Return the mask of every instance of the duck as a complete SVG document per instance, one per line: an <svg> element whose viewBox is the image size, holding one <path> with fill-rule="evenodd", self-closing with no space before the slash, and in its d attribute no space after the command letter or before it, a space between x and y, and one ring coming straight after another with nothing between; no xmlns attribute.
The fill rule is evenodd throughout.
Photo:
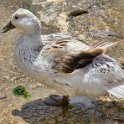
<svg viewBox="0 0 124 124"><path fill-rule="evenodd" d="M115 97L119 98L124 99L124 71L122 67L118 61L111 57L106 54L106 49L111 48L117 44L116 42L103 43L96 45L91 46L74 38L71 34L67 33L57 33L46 35L42 35L42 26L40 21L32 12L28 10L23 8L19 8L16 12L13 13L11 18L8 24L1 29L1 33L5 33L14 28L21 30L21 34L18 38L16 42L14 53L15 60L17 64L22 70L25 74L35 79L40 82L46 86L54 89L58 91L62 96L56 94L50 95L50 97L44 101L45 103L51 105L57 105L61 106L69 104L69 97L78 96L86 96L92 98L97 98L102 95L109 94L113 95Z"/></svg>

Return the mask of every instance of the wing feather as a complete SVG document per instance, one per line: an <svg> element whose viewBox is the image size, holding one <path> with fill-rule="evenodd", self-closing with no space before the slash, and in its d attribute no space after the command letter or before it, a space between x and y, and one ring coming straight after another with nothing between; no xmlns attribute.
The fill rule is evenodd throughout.
<svg viewBox="0 0 124 124"><path fill-rule="evenodd" d="M104 43L98 44L91 47L90 48L86 47L86 49L82 50L82 51L71 54L58 57L57 56L54 60L54 64L53 68L57 70L58 72L71 73L75 70L78 69L80 69L88 65L98 56L104 53L107 49L112 47L118 44L119 43L115 43L109 42L111 43L106 43L106 44Z"/></svg>

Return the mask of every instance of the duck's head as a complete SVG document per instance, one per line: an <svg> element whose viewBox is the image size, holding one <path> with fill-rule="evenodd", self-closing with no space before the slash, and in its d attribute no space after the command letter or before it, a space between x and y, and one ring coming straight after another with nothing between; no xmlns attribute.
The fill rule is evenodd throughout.
<svg viewBox="0 0 124 124"><path fill-rule="evenodd" d="M33 35L40 34L41 32L41 24L39 20L33 13L28 10L20 8L21 9L19 9L14 13L13 13L10 21L3 29L2 27L1 33L4 33L12 29L16 28L22 30L22 32L26 33L25 34L31 35L35 34Z"/></svg>

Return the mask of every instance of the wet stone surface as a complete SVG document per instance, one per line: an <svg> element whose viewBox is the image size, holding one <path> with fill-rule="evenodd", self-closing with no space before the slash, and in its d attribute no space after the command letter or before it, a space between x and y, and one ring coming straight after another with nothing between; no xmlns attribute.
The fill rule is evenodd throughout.
<svg viewBox="0 0 124 124"><path fill-rule="evenodd" d="M37 82L29 77L26 77L18 68L13 58L13 52L16 39L18 35L18 31L13 30L5 34L0 35L0 98L0 124L27 124L25 123L34 124L83 124L106 123L113 124L117 123L124 118L124 102L122 101L106 97L101 98L94 106L88 109L86 107L83 103L74 104L69 106L65 108L57 107L47 106L43 101L45 97L51 94L58 94L57 91L43 87L41 83ZM41 20L42 24L43 34L47 34L57 32L71 32L74 36L78 36L79 39L90 44L101 41L120 41L124 36L124 4L123 0L78 0L78 2L75 0L10 0L12 1L4 0L0 0L0 16L1 14L0 23L0 27L3 27L10 18L11 14L19 8L22 7L30 10ZM12 93L13 88L19 85L24 85L31 94L31 96L28 100L21 97L14 96ZM109 51L109 55L114 57L123 63L124 63L124 44L123 42L118 46ZM87 10L89 13L74 17L67 22L68 16L67 18L68 13L76 9Z"/></svg>

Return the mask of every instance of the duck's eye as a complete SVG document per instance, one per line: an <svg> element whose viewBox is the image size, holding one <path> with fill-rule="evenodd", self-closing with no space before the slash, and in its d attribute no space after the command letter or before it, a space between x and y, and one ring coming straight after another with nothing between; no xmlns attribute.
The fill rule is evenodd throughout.
<svg viewBox="0 0 124 124"><path fill-rule="evenodd" d="M17 15L13 18L18 19L19 17Z"/></svg>

